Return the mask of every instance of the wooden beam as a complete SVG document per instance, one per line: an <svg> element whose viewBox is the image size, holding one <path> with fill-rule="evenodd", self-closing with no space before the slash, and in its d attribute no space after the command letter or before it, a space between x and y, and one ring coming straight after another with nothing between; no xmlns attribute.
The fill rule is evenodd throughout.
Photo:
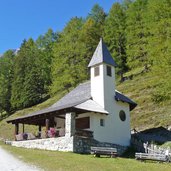
<svg viewBox="0 0 171 171"><path fill-rule="evenodd" d="M39 131L38 136L41 137L41 133L42 129L41 125L39 125Z"/></svg>
<svg viewBox="0 0 171 171"><path fill-rule="evenodd" d="M14 131L15 142L17 140L16 137L17 134L18 136L19 128L19 124L17 124L19 123L15 124L15 133Z"/></svg>
<svg viewBox="0 0 171 171"><path fill-rule="evenodd" d="M65 109L64 109L57 111L47 113L35 115L29 117L18 119L12 121L11 120L12 124L21 123L35 125L39 125L39 121L42 120L42 122L45 123L45 121L43 121L44 120L48 118L49 119L54 117L58 117L64 119L66 118L62 116L59 115L62 115L66 113L72 112L72 111L76 113L77 114L85 113L89 111L80 109L72 108L67 108ZM43 126L46 124L43 124L41 125Z"/></svg>
<svg viewBox="0 0 171 171"><path fill-rule="evenodd" d="M34 121L38 121L48 119L46 118L51 119L52 118L57 114L50 113L49 114L39 115L34 116L26 118L20 119L14 123L23 123L27 124L30 123L31 125L32 121L34 124Z"/></svg>
<svg viewBox="0 0 171 171"><path fill-rule="evenodd" d="M34 120L46 119L51 117L55 117L62 114L65 114L64 110L58 110L60 111L56 111L42 114L32 116L25 118L17 119L12 121L12 124L19 123L26 123L27 124L31 119L31 121Z"/></svg>
<svg viewBox="0 0 171 171"><path fill-rule="evenodd" d="M61 116L54 116L57 118L65 119L65 117Z"/></svg>
<svg viewBox="0 0 171 171"><path fill-rule="evenodd" d="M45 126L45 119L41 119L43 120L30 120L23 122L24 124L35 125L40 126L38 125Z"/></svg>
<svg viewBox="0 0 171 171"><path fill-rule="evenodd" d="M25 126L23 122L23 134L25 131Z"/></svg>

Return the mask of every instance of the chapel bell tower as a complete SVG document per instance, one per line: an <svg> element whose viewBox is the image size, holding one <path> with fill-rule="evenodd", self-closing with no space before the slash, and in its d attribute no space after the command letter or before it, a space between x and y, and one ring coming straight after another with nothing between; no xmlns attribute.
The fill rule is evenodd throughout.
<svg viewBox="0 0 171 171"><path fill-rule="evenodd" d="M91 80L91 95L94 101L95 101L99 104L105 109L111 111L109 110L110 106L108 104L108 102L114 101L115 91L115 67L117 66L115 62L107 48L102 38L101 38L99 43L88 66L89 68L90 66Z"/></svg>

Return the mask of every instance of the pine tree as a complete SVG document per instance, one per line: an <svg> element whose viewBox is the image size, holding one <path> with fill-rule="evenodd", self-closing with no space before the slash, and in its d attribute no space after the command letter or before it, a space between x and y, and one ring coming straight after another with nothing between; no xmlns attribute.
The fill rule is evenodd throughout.
<svg viewBox="0 0 171 171"><path fill-rule="evenodd" d="M148 4L148 8L146 16L149 33L150 33L148 39L148 45L149 59L150 59L153 66L152 69L153 73L160 76L158 82L159 83L155 90L154 89L153 100L156 102L161 102L170 98L171 94L171 1L165 0L159 1L161 0L150 0Z"/></svg>
<svg viewBox="0 0 171 171"><path fill-rule="evenodd" d="M148 36L148 32L145 19L145 14L147 10L147 0L137 0L135 1L129 5L129 7L126 13L126 35L127 41L126 45L127 61L128 65L130 68L134 68L142 66L147 66L149 62L148 60L147 47L148 42L147 38Z"/></svg>
<svg viewBox="0 0 171 171"><path fill-rule="evenodd" d="M13 68L14 54L12 50L7 50L0 59L0 114L3 110L4 111L8 114L12 111L10 99L11 99L11 85L13 77Z"/></svg>
<svg viewBox="0 0 171 171"><path fill-rule="evenodd" d="M44 70L43 72L44 61L43 56L41 50L37 48L37 47L32 39L27 40L29 41L24 41L15 59L14 76L14 80L12 86L12 93L11 102L13 107L17 109L20 108L28 107L38 103L41 101L45 92L45 79Z"/></svg>
<svg viewBox="0 0 171 171"><path fill-rule="evenodd" d="M82 28L83 24L83 20L84 19L75 17L76 18L72 18L66 26L63 31L60 35L57 43L54 47L54 58L52 68L52 74L53 82L51 88L51 93L53 94L60 90L64 90L62 89L68 90L72 87L74 87L79 83L87 78L87 74L85 71L86 60L85 55L84 45L80 40L79 35L80 37L80 32Z"/></svg>
<svg viewBox="0 0 171 171"><path fill-rule="evenodd" d="M87 19L91 19L95 21L95 23L100 24L98 25L103 25L105 20L106 14L103 9L102 7L97 4L95 4L91 10L87 17Z"/></svg>
<svg viewBox="0 0 171 171"><path fill-rule="evenodd" d="M80 39L84 44L87 56L86 54L87 65L90 60L100 39L102 37L103 37L104 28L104 24L106 16L106 14L103 9L102 7L101 7L97 4L95 4L88 15L86 20L81 30L80 35Z"/></svg>
<svg viewBox="0 0 171 171"><path fill-rule="evenodd" d="M48 29L48 30L44 35L40 35L36 41L36 44L38 48L42 51L42 53L44 60L43 70L44 72L45 78L44 82L45 81L46 90L49 91L49 87L51 84L52 83L51 68L53 57L53 47L54 45L57 41L58 37L58 33L55 33L52 29Z"/></svg>
<svg viewBox="0 0 171 171"><path fill-rule="evenodd" d="M84 43L87 56L87 63L89 62L98 43L102 35L102 31L97 27L96 28L96 24L94 20L90 19L88 19L84 24L82 29L80 33L80 40Z"/></svg>
<svg viewBox="0 0 171 171"><path fill-rule="evenodd" d="M126 58L126 39L125 30L126 24L125 26L126 18L125 11L122 5L118 3L114 3L111 9L110 10L109 14L106 19L105 23L104 32L104 39L108 46L111 53L115 60L118 65L118 73L122 74L127 71Z"/></svg>
<svg viewBox="0 0 171 171"><path fill-rule="evenodd" d="M163 68L166 68L166 66L171 64L171 38L171 1L165 0L162 1L158 0L150 0L148 4L147 20L148 28L150 34L148 38L149 43L148 47L149 53L150 58L153 63L153 65L159 66Z"/></svg>

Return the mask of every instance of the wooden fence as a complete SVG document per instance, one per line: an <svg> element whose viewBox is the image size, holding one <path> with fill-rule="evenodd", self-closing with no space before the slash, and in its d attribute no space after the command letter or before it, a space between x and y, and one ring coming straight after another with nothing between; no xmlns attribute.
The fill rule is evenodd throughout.
<svg viewBox="0 0 171 171"><path fill-rule="evenodd" d="M165 154L166 152L167 149L169 151L169 155L171 155L171 149L168 147L164 147L158 146L152 143L144 142L136 136L132 136L131 139L131 145L135 148L137 152L147 153L156 154Z"/></svg>

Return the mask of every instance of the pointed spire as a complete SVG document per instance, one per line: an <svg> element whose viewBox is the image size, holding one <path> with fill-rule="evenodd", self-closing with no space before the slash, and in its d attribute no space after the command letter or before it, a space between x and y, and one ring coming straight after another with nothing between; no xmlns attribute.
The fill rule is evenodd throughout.
<svg viewBox="0 0 171 171"><path fill-rule="evenodd" d="M100 41L96 49L90 62L88 66L88 67L92 67L93 66L101 63L105 63L113 66L116 67L117 65L112 57L105 44L106 43L104 43L102 38L100 38Z"/></svg>

